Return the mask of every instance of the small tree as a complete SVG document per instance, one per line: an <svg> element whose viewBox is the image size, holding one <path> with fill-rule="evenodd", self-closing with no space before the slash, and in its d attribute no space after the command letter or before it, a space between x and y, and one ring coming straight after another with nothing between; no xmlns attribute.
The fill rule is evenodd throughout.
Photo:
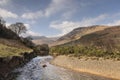
<svg viewBox="0 0 120 80"><path fill-rule="evenodd" d="M20 35L22 33L26 33L27 29L25 25L23 23L19 22L18 22L14 24L11 24L8 28L14 32L18 35Z"/></svg>
<svg viewBox="0 0 120 80"><path fill-rule="evenodd" d="M41 56L44 56L49 54L49 46L46 44L41 44L43 45L39 45L35 46L33 50L34 50L34 52Z"/></svg>

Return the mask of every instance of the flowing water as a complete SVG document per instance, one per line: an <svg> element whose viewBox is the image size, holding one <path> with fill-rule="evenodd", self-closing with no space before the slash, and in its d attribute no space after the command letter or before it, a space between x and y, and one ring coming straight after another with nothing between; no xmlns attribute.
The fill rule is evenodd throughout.
<svg viewBox="0 0 120 80"><path fill-rule="evenodd" d="M37 57L32 60L22 68L16 70L19 72L20 72L20 73L17 78L17 80L111 80L106 78L105 78L94 75L83 73L76 72L71 70L69 70L59 67L53 65L48 62L53 58L51 56L47 56L45 57ZM44 68L43 66L44 64L48 66Z"/></svg>

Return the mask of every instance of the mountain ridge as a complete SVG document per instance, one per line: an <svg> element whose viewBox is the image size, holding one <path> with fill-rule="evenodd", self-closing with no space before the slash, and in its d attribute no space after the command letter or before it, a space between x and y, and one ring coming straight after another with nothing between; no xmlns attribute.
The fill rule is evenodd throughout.
<svg viewBox="0 0 120 80"><path fill-rule="evenodd" d="M38 37L33 36L33 38L32 42L36 44L36 45L41 44L49 44L47 45L51 44L59 38L57 37L52 37L40 36L36 36Z"/></svg>
<svg viewBox="0 0 120 80"><path fill-rule="evenodd" d="M109 26L99 25L92 25L94 26L82 27L76 28L74 29L70 32L56 40L55 42L50 45L52 46L61 45L62 44L76 40L80 38L84 35L92 33L98 31L103 30L107 28L109 28Z"/></svg>
<svg viewBox="0 0 120 80"><path fill-rule="evenodd" d="M103 30L94 32L89 34L87 34L76 40L63 44L62 44L58 46L67 45L65 46L70 45L68 46L72 45L76 45L91 46L98 47L99 48L110 51L119 51L120 45L119 46L120 40L120 26L112 26Z"/></svg>

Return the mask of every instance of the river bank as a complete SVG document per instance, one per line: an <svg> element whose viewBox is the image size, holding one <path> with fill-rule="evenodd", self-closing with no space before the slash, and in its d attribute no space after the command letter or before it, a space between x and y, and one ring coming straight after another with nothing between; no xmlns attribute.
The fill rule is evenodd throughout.
<svg viewBox="0 0 120 80"><path fill-rule="evenodd" d="M120 80L120 61L106 60L100 59L102 60L94 60L88 59L88 60L81 58L83 59L74 58L76 57L62 56L58 56L54 58L51 62L51 64L52 64L66 68L67 68L77 71L81 72L85 72L94 74L110 78L112 78L112 80L116 80L116 79Z"/></svg>
<svg viewBox="0 0 120 80"><path fill-rule="evenodd" d="M14 72L15 69L23 66L33 59L34 58L38 56L44 56L48 55L49 51L49 50L48 46L44 44L45 45L39 45L35 46L32 52L27 52L19 53L19 55L12 55L11 57L10 53L8 56L4 57L5 56L0 57L0 80L17 80L15 79L18 73ZM14 50L13 52L10 52L14 54ZM43 50L41 50L42 47Z"/></svg>
<svg viewBox="0 0 120 80"><path fill-rule="evenodd" d="M16 69L16 70L21 73L17 76L16 80L111 80L111 79L95 75L83 73L81 72L82 73L68 69L63 68L58 66L53 65L49 63L53 58L52 56L41 56L43 57L37 56L39 57L34 58L28 63L23 67ZM45 67L43 67L43 63L44 64L48 65Z"/></svg>
<svg viewBox="0 0 120 80"><path fill-rule="evenodd" d="M14 79L17 75L17 73L14 73L13 70L19 67L23 66L27 63L32 59L38 55L33 52L29 52L31 53L24 52L26 53L21 53L21 56L17 56L7 57L0 57L0 80L14 80Z"/></svg>

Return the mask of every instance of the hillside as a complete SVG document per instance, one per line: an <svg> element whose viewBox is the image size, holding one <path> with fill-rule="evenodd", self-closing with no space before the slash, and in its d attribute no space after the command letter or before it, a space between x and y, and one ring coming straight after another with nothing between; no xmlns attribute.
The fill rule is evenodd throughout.
<svg viewBox="0 0 120 80"><path fill-rule="evenodd" d="M36 46L31 42L29 38L24 38L20 37L13 32L9 29L4 26L5 25L0 25L0 80L16 80L17 75L18 77L18 72L14 72L15 69L19 67L21 67L25 65L27 63L32 59L38 56L41 56L48 55L49 51L49 49L48 45L40 45Z"/></svg>
<svg viewBox="0 0 120 80"><path fill-rule="evenodd" d="M61 54L74 54L76 56L82 56L80 55L89 56L104 57L116 58L120 59L120 26L112 26L103 30L94 32L89 34L87 34L76 40L60 45L56 46L51 48L51 52L54 53L59 53L56 55Z"/></svg>
<svg viewBox="0 0 120 80"><path fill-rule="evenodd" d="M115 50L113 51L118 50L120 50L120 26L113 26L111 27L101 31L96 32L89 34L86 35L81 37L77 42L83 45L89 46L87 45L91 46L91 45L105 49L110 50L108 51Z"/></svg>
<svg viewBox="0 0 120 80"><path fill-rule="evenodd" d="M72 31L69 33L61 37L50 46L53 46L63 44L68 42L76 40L80 38L84 35L89 34L94 32L103 30L109 27L107 26L102 26L96 25L96 26L82 27L77 28Z"/></svg>
<svg viewBox="0 0 120 80"><path fill-rule="evenodd" d="M26 46L21 40L21 38L13 32L5 27L6 26L0 25L0 57L12 56L15 55L13 56L17 55L17 57L20 53L25 52L31 51L31 49L27 47Z"/></svg>
<svg viewBox="0 0 120 80"><path fill-rule="evenodd" d="M53 43L54 42L59 38L57 37L52 37L48 38L50 37L40 36L33 36L32 38L34 39L32 40L33 42L34 43L38 45L39 44L48 44L48 45Z"/></svg>
<svg viewBox="0 0 120 80"><path fill-rule="evenodd" d="M63 44L64 45L77 45L90 46L94 46L105 49L110 50L116 50L116 48L120 48L120 44L119 46L120 40L120 26L112 26L103 30L88 34L87 34L76 40Z"/></svg>

